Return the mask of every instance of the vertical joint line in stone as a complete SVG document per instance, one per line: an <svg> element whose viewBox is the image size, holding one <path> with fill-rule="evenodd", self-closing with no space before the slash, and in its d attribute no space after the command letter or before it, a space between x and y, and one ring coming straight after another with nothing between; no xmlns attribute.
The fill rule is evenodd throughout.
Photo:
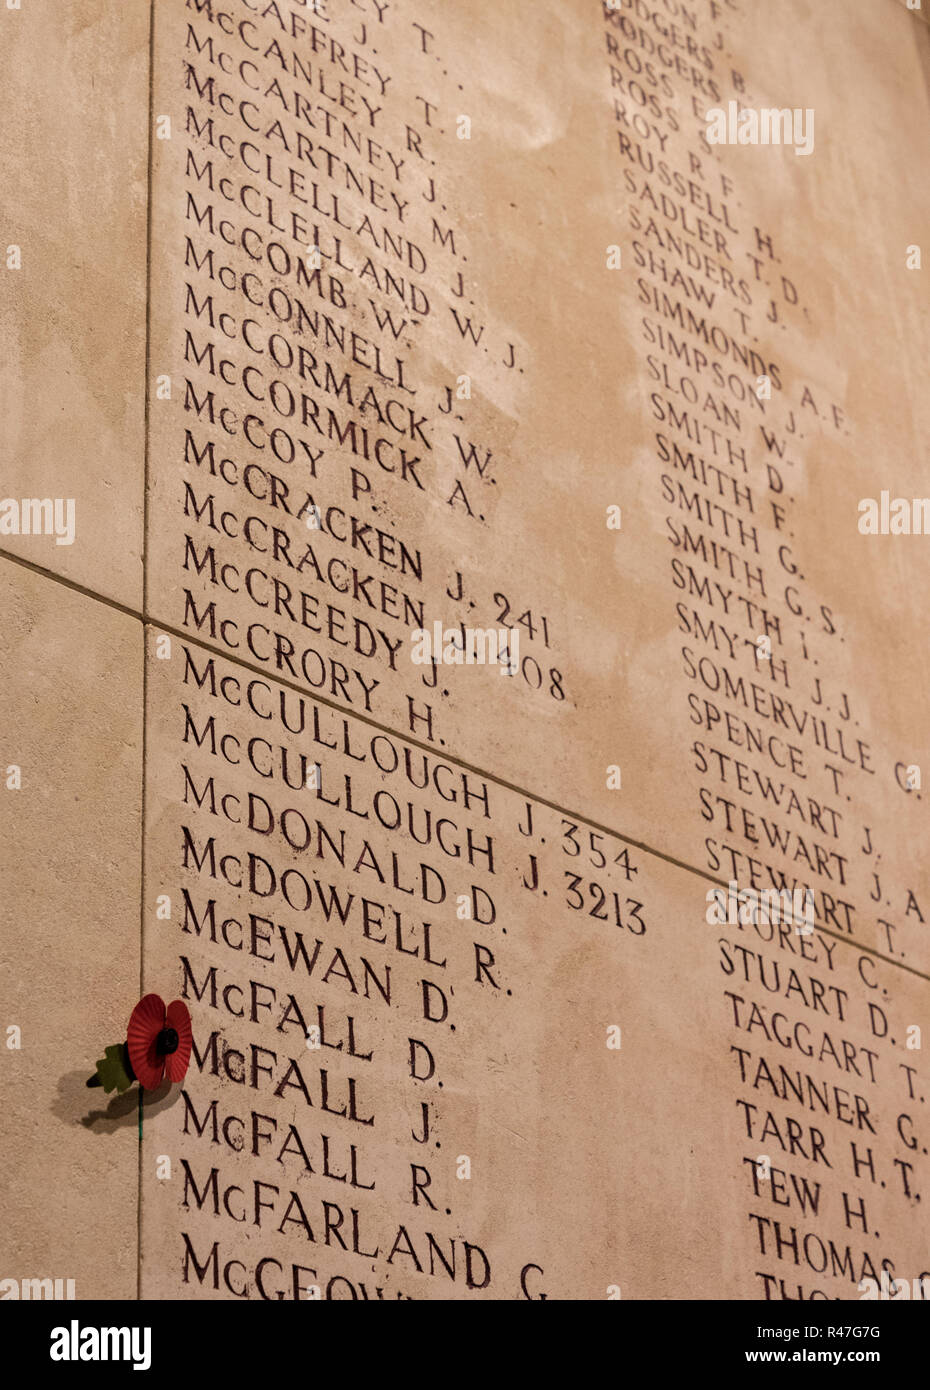
<svg viewBox="0 0 930 1390"><path fill-rule="evenodd" d="M145 337L143 399L143 494L141 646L142 670L141 804L140 809L141 837L140 868L140 957L139 976L140 998L144 992L146 871L146 780L148 704L147 675L148 549L150 422L151 297L154 109L155 0L150 0L149 13L147 140ZM137 1206L137 1300L142 1298L143 1096L140 1086L138 1120Z"/></svg>

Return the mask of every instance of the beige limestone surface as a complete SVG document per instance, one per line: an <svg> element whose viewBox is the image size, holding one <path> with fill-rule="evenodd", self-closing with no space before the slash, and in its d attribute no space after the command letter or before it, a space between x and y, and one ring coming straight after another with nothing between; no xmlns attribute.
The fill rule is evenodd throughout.
<svg viewBox="0 0 930 1390"><path fill-rule="evenodd" d="M142 719L142 657L139 626L123 614L4 560L0 652L5 694L2 706L3 787L0 814L5 883L0 951L0 1010L4 1123L0 1134L5 1210L0 1235L0 1268L4 1280L73 1280L77 1299L134 1297L137 1272L137 1089L118 1098L84 1086L107 1045L122 1041L140 976L139 929ZM13 765L20 769L20 788L10 788ZM11 1027L20 1030L19 1048L12 1048Z"/></svg>
<svg viewBox="0 0 930 1390"><path fill-rule="evenodd" d="M113 0L40 1L0 10L0 81L5 131L0 152L0 210L3 287L0 308L4 377L0 408L3 448L0 497L73 502L73 537L67 545L48 535L0 533L0 548L136 609L142 604L147 162L149 6L139 0L116 4ZM20 268L10 269L10 248L19 248Z"/></svg>

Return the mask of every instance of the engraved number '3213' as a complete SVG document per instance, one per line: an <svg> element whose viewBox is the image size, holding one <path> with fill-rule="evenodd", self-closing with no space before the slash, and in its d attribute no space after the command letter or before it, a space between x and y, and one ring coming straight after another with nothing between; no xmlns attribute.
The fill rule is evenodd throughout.
<svg viewBox="0 0 930 1390"><path fill-rule="evenodd" d="M587 909L588 915L600 920L609 921L611 906L615 923L619 928L628 930L634 935L643 935L646 930L646 925L641 915L642 903L632 899L626 899L622 913L619 895L614 891L608 895L600 884L590 881L584 884L580 876L565 871L565 877L569 880L566 892L566 904L574 910L583 911Z"/></svg>

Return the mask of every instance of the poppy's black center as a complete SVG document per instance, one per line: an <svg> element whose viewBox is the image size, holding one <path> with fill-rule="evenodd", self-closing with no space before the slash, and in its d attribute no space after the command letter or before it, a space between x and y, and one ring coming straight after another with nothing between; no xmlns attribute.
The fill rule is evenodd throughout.
<svg viewBox="0 0 930 1390"><path fill-rule="evenodd" d="M179 1044L179 1037L177 1031L169 1027L165 1027L158 1035L156 1039L156 1054L160 1056L165 1056L170 1055L177 1051Z"/></svg>

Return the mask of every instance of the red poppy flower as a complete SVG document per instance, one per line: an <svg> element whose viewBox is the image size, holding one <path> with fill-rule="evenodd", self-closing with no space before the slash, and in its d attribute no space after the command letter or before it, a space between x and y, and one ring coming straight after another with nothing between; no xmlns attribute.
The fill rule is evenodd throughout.
<svg viewBox="0 0 930 1390"><path fill-rule="evenodd" d="M188 1008L182 1001L176 1000L166 1007L161 997L155 994L148 994L142 998L133 1010L127 1030L127 1047L132 1068L142 1089L157 1090L165 1076L172 1082L181 1082L186 1074L192 1049L192 1029Z"/></svg>

